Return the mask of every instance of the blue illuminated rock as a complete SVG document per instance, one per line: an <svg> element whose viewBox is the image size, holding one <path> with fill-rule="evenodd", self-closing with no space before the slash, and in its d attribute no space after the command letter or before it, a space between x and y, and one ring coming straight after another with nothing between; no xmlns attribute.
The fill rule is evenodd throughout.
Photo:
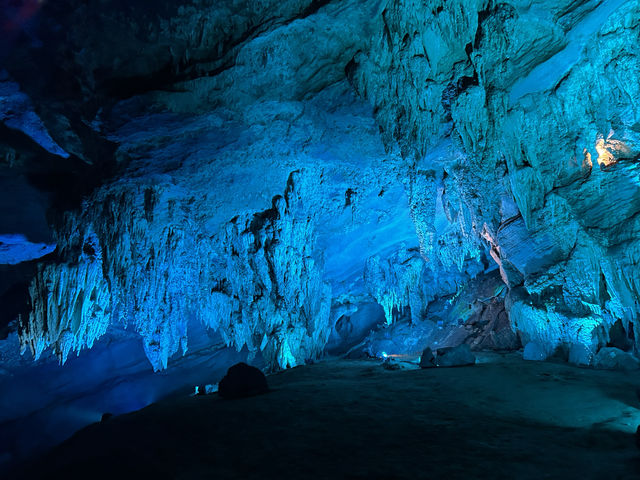
<svg viewBox="0 0 640 480"><path fill-rule="evenodd" d="M50 253L55 250L56 245L29 241L23 234L12 234L10 235L0 235L0 264L17 264L26 261L40 258Z"/></svg>
<svg viewBox="0 0 640 480"><path fill-rule="evenodd" d="M626 370L636 370L640 368L640 362L633 354L626 352L614 347L603 347L595 356L593 366L599 369Z"/></svg>
<svg viewBox="0 0 640 480"><path fill-rule="evenodd" d="M190 318L220 334L226 344L264 358L269 368L291 367L321 355L330 338L332 353L368 337L365 349L375 355L391 346L416 357L430 341L449 346L469 341L474 348L517 348L521 338L527 356L544 359L565 346L571 362L588 365L594 352L610 342L612 326L620 322L627 338L640 339L638 296L640 153L639 85L632 80L640 67L636 1L525 3L473 1L387 3L378 1L266 2L255 8L239 2L208 2L158 10L148 18L137 4L125 12L83 7L57 15L70 32L66 41L74 69L53 71L78 83L82 94L42 102L36 115L26 94L7 74L1 78L5 101L1 117L8 126L12 122L52 154L92 160L86 130L112 144L118 173L57 224L58 263L42 266L31 288L33 311L21 324L21 342L38 356L49 346L62 358L89 346L112 325L127 325L142 336L144 349L154 369L166 368L172 356L188 351ZM364 327L350 336L346 317L372 301L380 305L388 326L367 337ZM494 269L503 286L487 295L478 282ZM118 42L105 46L102 31L79 26L104 25ZM28 83L28 58L17 72ZM65 101L78 108L55 111ZM379 329L378 321L358 323ZM43 90L28 84L33 95Z"/></svg>
<svg viewBox="0 0 640 480"><path fill-rule="evenodd" d="M536 361L542 361L547 360L548 354L543 347L536 342L530 342L525 345L523 353L523 357L525 360Z"/></svg>
<svg viewBox="0 0 640 480"><path fill-rule="evenodd" d="M188 380L190 386L203 379L191 365L208 360L218 373L241 360L269 370L291 367L329 355L368 355L416 362L421 353L468 343L472 351L524 349L525 359L544 360L561 351L573 363L601 368L635 368L640 342L640 83L640 6L633 0L488 1L484 0L343 0L127 2L127 9L113 1L87 2L38 2L39 26L20 26L0 48L5 71L0 72L0 264L0 299L21 288L24 308L0 308L11 316L0 327L13 342L1 344L4 369L9 348L32 352L35 360L24 378L53 377L49 349L67 367L40 398L21 403L6 397L5 415L31 422L24 430L15 422L11 431L29 431L51 411L67 425L66 435L85 420L64 415L86 409L85 400L99 412L137 409ZM21 376L5 377L4 390L24 393ZM119 375L128 380L123 408L111 407L121 397ZM151 380L166 383L149 396ZM100 363L103 372L87 381L89 373ZM43 257L37 267L26 262Z"/></svg>
<svg viewBox="0 0 640 480"><path fill-rule="evenodd" d="M588 346L581 343L576 343L570 346L569 351L568 361L576 365L583 366L588 366L593 363L595 354L593 350Z"/></svg>
<svg viewBox="0 0 640 480"><path fill-rule="evenodd" d="M70 155L52 139L43 122L37 114L30 99L25 93L21 91L19 85L9 79L6 71L0 69L0 123L1 123L12 129L18 130L30 137L45 150L53 154L67 159Z"/></svg>
<svg viewBox="0 0 640 480"><path fill-rule="evenodd" d="M608 330L619 318L630 323L638 340L638 276L634 273L638 255L637 222L638 162L640 147L638 104L640 89L628 73L640 70L638 43L639 4L622 0L597 3L558 1L537 11L514 1L486 8L486 2L449 2L434 12L429 2L405 2L392 6L386 14L388 34L377 50L363 52L355 58L350 74L356 88L373 102L386 142L399 141L404 155L414 161L407 167L410 192L432 191L426 197L409 195L423 254L453 252L445 256L460 259L485 245L510 289L505 304L512 324L526 342L536 342L545 357L562 345L587 353L607 344ZM455 234L444 235L437 211L440 207ZM587 363L588 355L572 355L577 363ZM436 206L427 199L437 198Z"/></svg>
<svg viewBox="0 0 640 480"><path fill-rule="evenodd" d="M427 347L422 353L420 359L419 366L424 369L425 368L431 368L436 367L436 358L431 348Z"/></svg>
<svg viewBox="0 0 640 480"><path fill-rule="evenodd" d="M448 367L461 366L474 365L476 361L476 356L472 353L468 344L461 344L457 346L441 348L437 349L436 354L436 365L439 367Z"/></svg>
<svg viewBox="0 0 640 480"><path fill-rule="evenodd" d="M402 186L393 176L378 175L388 168L382 161L395 154L385 153L369 108L354 98L343 81L306 102L271 103L256 106L249 124L239 120L227 125L219 112L185 121L183 116L150 115L126 125L117 133L122 156L133 150L142 157L134 163L137 174L106 185L85 202L83 213L71 217L59 232L62 263L49 266L32 297L36 308L23 329L23 343L37 355L49 345L65 359L68 353L89 346L103 331L104 324L96 322L92 331L65 320L50 322L47 315L59 316L56 309L73 312L66 299L76 299L83 292L100 291L102 317L109 324L126 324L141 334L145 351L155 370L166 368L172 354L186 352L189 344L188 319L194 318L221 335L226 344L262 356L270 369L294 366L320 355L337 320L330 307L369 301L364 275L367 258L400 250L404 241L416 241ZM105 281L97 287L84 284L75 270L89 262L103 272ZM84 238L96 238L101 257L94 260L84 258ZM50 291L64 292L61 305L46 303ZM174 157L191 152L181 167L176 166ZM168 123L174 127L172 142L164 140ZM345 194L351 189L353 193L347 205ZM338 139L328 146L325 138ZM306 143L303 153L296 149Z"/></svg>

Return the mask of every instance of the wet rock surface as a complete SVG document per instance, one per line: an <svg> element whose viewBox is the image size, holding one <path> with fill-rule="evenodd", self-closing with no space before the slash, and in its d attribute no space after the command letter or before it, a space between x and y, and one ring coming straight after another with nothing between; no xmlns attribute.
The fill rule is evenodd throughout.
<svg viewBox="0 0 640 480"><path fill-rule="evenodd" d="M447 347L436 350L436 365L440 367L449 367L474 365L476 361L476 357L471 351L470 346L465 343L455 347Z"/></svg>
<svg viewBox="0 0 640 480"><path fill-rule="evenodd" d="M604 347L595 355L594 362L594 367L600 369L623 370L638 370L640 367L640 361L633 355L631 353L625 352L614 347Z"/></svg>

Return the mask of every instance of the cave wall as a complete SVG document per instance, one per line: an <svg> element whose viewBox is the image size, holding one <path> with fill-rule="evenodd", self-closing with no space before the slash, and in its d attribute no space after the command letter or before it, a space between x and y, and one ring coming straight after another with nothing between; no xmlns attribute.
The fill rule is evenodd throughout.
<svg viewBox="0 0 640 480"><path fill-rule="evenodd" d="M629 335L637 337L636 213L638 208L637 162L640 151L637 114L638 84L633 73L638 71L638 5L630 2L461 2L395 2L384 11L385 29L373 50L357 54L348 71L356 90L372 102L386 142L399 141L405 158L415 159L407 169L411 174L410 204L425 197L432 177L441 185L442 204L448 219L469 216L470 234L461 228L462 241L471 251L478 238L487 243L509 289L507 304L511 322L527 342L538 342L549 355L562 344L576 350L573 361L589 364L598 348L608 342L608 328L621 318ZM436 218L430 209L420 208L416 225L424 252L439 248L432 231Z"/></svg>
<svg viewBox="0 0 640 480"><path fill-rule="evenodd" d="M549 355L561 344L585 350L578 361L590 364L590 356L608 341L608 328L618 320L636 338L635 222L638 205L635 168L640 146L636 111L638 52L638 6L624 1L586 2L538 2L286 2L253 9L234 3L191 2L148 9L137 1L115 10L97 3L70 10L66 4L44 7L37 29L24 21L6 58L4 126L20 131L50 154L98 164L91 156L103 144L110 144L116 173L55 224L56 261L43 263L30 288L32 311L20 324L21 342L37 357L50 346L64 363L70 353L92 345L112 324L129 325L140 334L153 369L166 368L169 357L188 348L187 322L193 317L222 334L230 346L265 352L270 366L292 366L319 355L341 311L357 311L357 303L374 300L382 306L388 323L408 306L413 323L429 316L429 303L456 290L495 262L508 289L505 301L512 324L526 342L538 342ZM61 77L78 88L59 87L44 94L44 81ZM47 62L35 37L58 41ZM110 44L98 41L106 33L118 38ZM44 72L39 79L28 81L36 69Z"/></svg>
<svg viewBox="0 0 640 480"><path fill-rule="evenodd" d="M620 318L629 334L636 327L635 216L638 205L635 170L638 155L637 86L631 73L637 71L638 7L630 2L436 2L287 2L254 10L242 5L198 2L149 9L135 2L116 11L97 4L77 9L48 6L36 34L60 42L50 53L58 62L42 62L42 47L22 39L6 57L5 96L14 108L5 110L3 124L25 134L50 154L92 162L92 136L112 145L117 173L56 224L57 261L42 266L31 287L32 313L20 324L23 347L29 346L36 358L50 345L64 363L69 353L92 345L112 323L130 325L141 335L153 369L166 368L169 357L188 348L187 322L192 316L223 334L229 345L264 351L273 366L292 366L319 355L342 308L353 311L362 300L376 300L392 324L395 309L410 308L412 322L427 317L431 301L455 291L495 261L508 288L506 303L512 324L526 340L541 344L549 355L562 344L586 347L584 362L607 341L607 329ZM80 93L61 87L43 96L43 80L26 81L35 68L77 83ZM119 37L110 46L98 41L105 32ZM371 104L379 133L363 100ZM28 51L28 61L11 61ZM73 127L81 121L90 131Z"/></svg>
<svg viewBox="0 0 640 480"><path fill-rule="evenodd" d="M5 385L34 368L90 359L122 341L155 371L163 370L182 386L172 365L202 365L198 351L218 356L217 369L241 357L272 371L359 348L369 354L418 355L424 346L469 343L475 348L514 349L527 344L545 358L560 350L574 363L590 365L597 350L608 344L638 350L638 162L640 153L639 84L640 8L636 2L620 0L506 1L374 0L257 2L195 0L178 2L58 1L7 4L0 72L0 221L1 300L10 314L1 320ZM25 354L19 362L9 353L19 346Z"/></svg>

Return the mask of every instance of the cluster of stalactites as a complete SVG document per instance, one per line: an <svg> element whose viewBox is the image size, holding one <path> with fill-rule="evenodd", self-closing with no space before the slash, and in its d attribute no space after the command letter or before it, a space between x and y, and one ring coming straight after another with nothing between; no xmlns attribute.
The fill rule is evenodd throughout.
<svg viewBox="0 0 640 480"><path fill-rule="evenodd" d="M83 241L79 257L75 263L69 264L41 266L29 289L32 302L32 310L29 315L21 324L20 335L22 350L29 348L37 360L46 348L50 347L63 364L71 351L78 352L84 348L91 348L96 339L105 333L111 319L111 298L109 289L103 275L101 253L95 236L89 235Z"/></svg>
<svg viewBox="0 0 640 480"><path fill-rule="evenodd" d="M398 252L390 259L383 260L378 256L371 257L366 262L364 274L365 282L370 294L383 308L387 324L391 324L394 320L394 311L400 311L407 306L411 309L412 317L419 318L427 302L421 281L425 268L425 261L415 250L411 251L405 249Z"/></svg>
<svg viewBox="0 0 640 480"><path fill-rule="evenodd" d="M251 217L239 218L228 224L222 238L223 251L219 258L222 263L218 272L212 272L212 276L219 276L221 271L225 273L224 278L217 278L213 291L206 297L207 305L202 311L205 324L220 331L227 344L241 348L245 345L251 353L260 350L271 366L290 367L316 357L324 348L330 332L329 318L331 299L330 287L322 280L322 269L312 256L315 237L311 217L295 214L301 200L289 189L283 197L279 196L274 199L272 208Z"/></svg>
<svg viewBox="0 0 640 480"><path fill-rule="evenodd" d="M30 346L36 358L50 345L64 363L70 352L91 346L112 322L132 327L141 335L146 355L156 371L166 368L170 357L179 351L187 351L189 319L195 319L220 332L225 341L239 350L245 347L253 354L261 351L268 368L294 366L317 356L327 341L329 333L330 288L322 279L322 267L313 259L314 231L312 218L304 212L301 200L294 190L293 175L284 196L275 197L271 210L239 216L229 222L219 235L212 236L183 209L175 207L193 201L168 188L156 188L114 184L103 188L85 206L81 216L69 223L65 246L60 249L68 261L41 268L31 287L33 312L21 328L22 344ZM93 232L84 236L76 232L82 229Z"/></svg>

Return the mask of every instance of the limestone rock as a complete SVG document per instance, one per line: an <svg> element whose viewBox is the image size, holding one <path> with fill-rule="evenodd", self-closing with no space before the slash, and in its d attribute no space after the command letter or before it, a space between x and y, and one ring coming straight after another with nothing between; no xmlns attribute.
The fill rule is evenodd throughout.
<svg viewBox="0 0 640 480"><path fill-rule="evenodd" d="M640 347L640 92L640 4L632 0L591 1L383 0L277 1L188 0L181 2L92 2L38 2L38 25L18 23L1 47L4 69L0 74L0 165L5 185L26 177L44 197L38 209L14 208L14 195L0 204L17 218L38 210L42 232L54 229L54 238L31 239L28 225L0 231L0 255L7 264L39 257L56 246L55 254L44 258L30 287L31 311L17 322L22 348L41 358L48 347L64 362L72 354L92 347L109 329L122 328L139 337L153 370L163 370L193 346L218 342L265 361L265 369L288 368L320 357L328 344L335 355L346 345L379 357L382 352L416 358L427 344L435 348L467 343L474 349L524 347L524 358L541 360L560 348L574 364L607 363L605 346L636 352ZM87 182L72 202L46 200L53 186L55 200L68 200L62 189ZM377 306L370 321L355 316L373 303Z"/></svg>
<svg viewBox="0 0 640 480"><path fill-rule="evenodd" d="M542 347L536 342L528 342L524 348L523 357L525 360L538 361L543 361L547 359L548 355L543 347Z"/></svg>
<svg viewBox="0 0 640 480"><path fill-rule="evenodd" d="M172 354L188 349L187 317L194 316L223 335L227 344L266 354L273 366L292 366L320 354L333 327L332 307L376 300L391 325L407 313L415 325L434 313L434 303L458 293L493 261L507 287L503 304L511 329L498 308L485 336L484 320L474 321L475 348L515 347L517 338L539 344L547 354L566 344L575 363L589 362L588 353L608 344L610 327L619 319L637 331L637 214L638 86L629 80L638 69L638 5L628 1L601 4L565 0L533 9L519 1L495 4L478 1L384 3L379 1L315 2L291 0L252 7L236 2L187 2L182 6L157 7L149 17L138 3L119 13L108 4L70 9L67 1L43 7L42 35L61 39L48 64L40 65L18 41L2 75L2 121L23 131L55 156L74 155L87 163L96 160L98 142L113 144L112 160L122 167L120 176L88 197L76 217L56 225L61 262L50 268L51 289L42 275L34 292L34 316L22 324L23 342L38 353L49 344L62 356L90 344L106 323L130 324L143 336L145 349L154 369L165 369ZM103 252L99 327L79 328L88 322L45 317L44 299L54 291L69 299L85 291L76 230L83 236L95 234ZM291 173L298 172L296 206L270 204L271 199L282 196ZM49 92L36 80L40 73L77 87ZM445 325L470 317L446 313ZM345 81L372 106L368 108L349 91ZM132 288L136 277L144 277L143 288ZM145 78L159 79L153 88L146 87ZM119 39L106 48L104 36Z"/></svg>
<svg viewBox="0 0 640 480"><path fill-rule="evenodd" d="M392 358L387 358L382 362L382 367L386 370L388 370L393 371L402 369L401 365L394 359Z"/></svg>
<svg viewBox="0 0 640 480"><path fill-rule="evenodd" d="M626 352L614 347L603 347L595 356L593 366L599 369L624 370L636 370L640 368L640 362L633 354Z"/></svg>
<svg viewBox="0 0 640 480"><path fill-rule="evenodd" d="M461 344L461 345L454 347L439 348L436 352L436 365L439 367L448 367L459 366L474 365L476 361L476 357L471 351L469 345L465 344Z"/></svg>
<svg viewBox="0 0 640 480"><path fill-rule="evenodd" d="M594 360L594 353L592 349L585 345L580 343L577 343L570 346L569 351L568 361L573 364L581 366L588 366L592 364Z"/></svg>
<svg viewBox="0 0 640 480"><path fill-rule="evenodd" d="M427 347L423 352L420 358L419 366L422 368L431 368L436 367L436 358L431 348Z"/></svg>
<svg viewBox="0 0 640 480"><path fill-rule="evenodd" d="M637 160L640 150L636 104L640 95L637 85L621 80L624 71L637 71L640 59L637 24L640 14L636 3L599 4L566 1L548 6L551 18L515 2L489 6L484 2L449 2L434 11L428 1L395 3L385 14L388 33L378 49L356 55L350 74L353 84L374 103L385 141L398 140L406 157L415 158L409 177L418 194L411 198L422 252L430 252L438 241L435 210L424 191L441 188L442 210L449 221L458 221L458 259L473 250L474 238L483 238L510 289L505 307L513 326L526 342L535 341L549 353L561 345L581 345L575 349L595 351L607 342L607 331L619 317L637 324L635 263L637 247L637 202L631 199L637 191ZM597 98L612 98L602 109ZM441 140L450 133L454 142ZM588 78L599 79L591 88Z"/></svg>
<svg viewBox="0 0 640 480"><path fill-rule="evenodd" d="M239 363L229 368L228 372L219 383L218 388L218 392L221 397L227 399L235 399L248 397L266 393L270 390L265 376L258 368L243 363Z"/></svg>

